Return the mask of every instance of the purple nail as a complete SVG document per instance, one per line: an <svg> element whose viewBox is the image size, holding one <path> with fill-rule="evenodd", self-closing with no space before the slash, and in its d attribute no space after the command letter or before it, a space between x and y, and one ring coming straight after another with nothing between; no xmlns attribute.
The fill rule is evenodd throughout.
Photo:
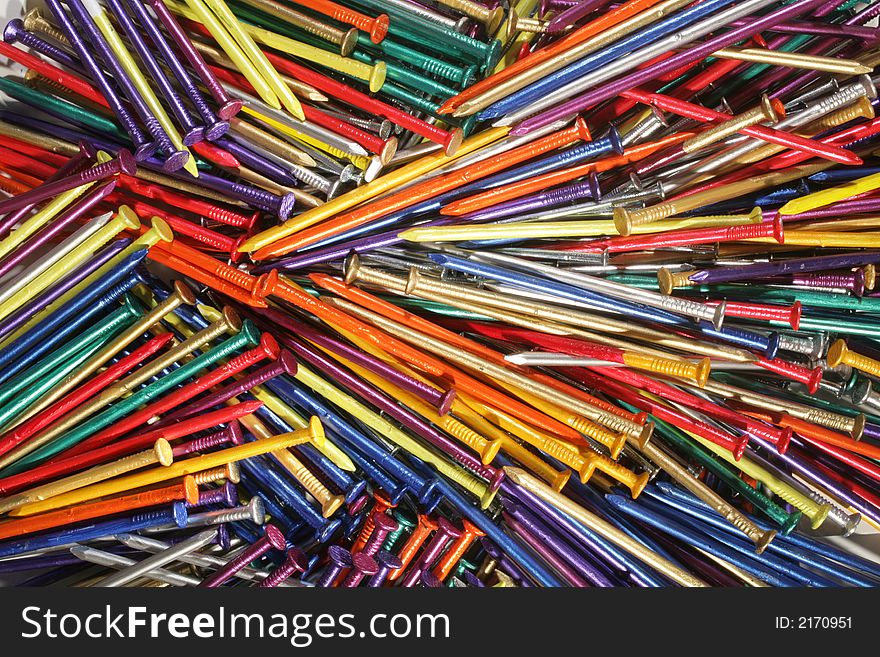
<svg viewBox="0 0 880 657"><path fill-rule="evenodd" d="M228 122L219 120L183 65L175 54L156 23L139 0L124 0L126 5L136 18L145 31L166 64L195 108L205 125L204 130L204 135L207 140L212 141L220 137L228 131L229 127Z"/></svg>
<svg viewBox="0 0 880 657"><path fill-rule="evenodd" d="M240 445L244 443L243 435L238 420L233 420L228 426L217 432L174 446L172 450L174 458L179 458L193 453L206 451L215 447L223 445ZM151 430L159 428L158 423L150 425Z"/></svg>
<svg viewBox="0 0 880 657"><path fill-rule="evenodd" d="M563 205L587 198L594 199L595 181L591 180L577 183L549 191L497 204L485 209L459 217L459 220L483 222L527 212L537 211L555 206Z"/></svg>
<svg viewBox="0 0 880 657"><path fill-rule="evenodd" d="M273 181L277 184L292 187L299 186L299 181L280 165L254 152L236 141L224 137L217 140L217 145L234 155L241 163Z"/></svg>
<svg viewBox="0 0 880 657"><path fill-rule="evenodd" d="M324 588L331 587L337 578L343 570L351 567L353 563L351 553L346 549L337 545L333 545L328 548L328 556L329 562L321 576L317 581L315 586Z"/></svg>
<svg viewBox="0 0 880 657"><path fill-rule="evenodd" d="M155 83L183 129L182 144L189 146L204 140L204 128L196 124L183 100L173 87L165 72L155 59L144 39L118 0L106 0L107 4L116 18L124 33L128 36L133 48L137 53L145 67L146 71Z"/></svg>
<svg viewBox="0 0 880 657"><path fill-rule="evenodd" d="M863 296L865 291L865 278L864 271L857 270L853 272L839 273L820 273L800 274L792 277L792 284L800 286L826 288L832 288L845 289L858 297Z"/></svg>
<svg viewBox="0 0 880 657"><path fill-rule="evenodd" d="M120 173L132 175L136 172L136 165L133 155L123 148L114 159L49 183L44 183L28 191L11 198L0 201L0 214L4 214L58 195L63 192L70 190L88 183L98 181Z"/></svg>
<svg viewBox="0 0 880 657"><path fill-rule="evenodd" d="M228 120L237 114L241 109L243 105L242 101L231 98L210 70L202 57L193 46L183 29L161 0L147 0L154 11L184 56L195 71L216 102L220 105L217 114L221 119Z"/></svg>
<svg viewBox="0 0 880 657"><path fill-rule="evenodd" d="M720 267L709 270L701 270L688 277L690 280L703 284L712 284L789 275L802 274L808 272L820 272L880 263L880 252L859 252L855 253L825 256L752 264L739 267Z"/></svg>
<svg viewBox="0 0 880 657"><path fill-rule="evenodd" d="M442 588L443 585L439 578L431 571L423 571L420 578L420 583L423 588Z"/></svg>
<svg viewBox="0 0 880 657"><path fill-rule="evenodd" d="M352 569L340 585L344 588L354 588L358 586L367 575L375 575L378 571L378 565L375 559L362 551L352 555Z"/></svg>
<svg viewBox="0 0 880 657"><path fill-rule="evenodd" d="M236 182L201 171L197 183L197 184L253 206L274 213L282 222L288 218L295 205L295 196L291 193L279 196L254 186ZM184 176L174 171L171 176L187 182L192 182L192 178L188 175ZM144 168L164 172L161 168L149 162L143 162Z"/></svg>
<svg viewBox="0 0 880 657"><path fill-rule="evenodd" d="M44 182L53 182L79 171L94 161L97 151L92 145L84 141L79 141L79 153L72 157L47 178ZM5 216L0 222L0 238L7 236L13 227L29 215L35 204L31 204Z"/></svg>
<svg viewBox="0 0 880 657"><path fill-rule="evenodd" d="M607 4L607 0L586 0L564 10L550 20L547 26L547 31L552 34L560 32L570 25L574 24L582 18L588 15L603 5Z"/></svg>
<svg viewBox="0 0 880 657"><path fill-rule="evenodd" d="M512 530L545 561L567 580L570 585L579 588L585 588L590 586L589 582L580 576L577 571L558 555L559 549L533 535L527 528L508 513L503 514L506 525Z"/></svg>
<svg viewBox="0 0 880 657"><path fill-rule="evenodd" d="M385 582L390 572L399 568L402 566L402 562L398 556L386 550L381 550L374 556L378 566L377 572L367 581L367 587L372 588L380 588Z"/></svg>
<svg viewBox="0 0 880 657"><path fill-rule="evenodd" d="M116 180L111 180L92 190L75 204L55 219L46 227L9 255L0 265L0 277L4 276L17 265L25 260L47 244L67 227L92 209L106 197L116 186Z"/></svg>
<svg viewBox="0 0 880 657"><path fill-rule="evenodd" d="M292 547L287 552L287 557L284 563L279 566L265 579L259 584L259 588L272 588L276 587L296 573L304 573L308 568L309 564L309 560L306 554L300 549L296 547Z"/></svg>
<svg viewBox="0 0 880 657"><path fill-rule="evenodd" d="M552 548L559 557L573 568L576 573L587 581L589 585L601 587L608 587L615 586L613 582L605 576L601 569L592 564L586 559L562 536L553 530L552 525L546 524L525 505L518 501L505 497L504 502L504 508L520 525L543 543Z"/></svg>
<svg viewBox="0 0 880 657"><path fill-rule="evenodd" d="M113 74L114 81L121 87L127 98L146 127L148 132L156 141L160 149L166 157L163 167L167 171L175 171L183 167L190 156L187 151L176 151L167 134L151 111L133 83L124 70L90 15L80 0L68 0L67 4L78 22L88 35L91 43L98 52L100 57Z"/></svg>
<svg viewBox="0 0 880 657"><path fill-rule="evenodd" d="M91 53L79 32L60 4L59 0L47 0L47 4L65 35L78 55L80 60L87 70L91 79L98 87L135 146L135 153L138 160L144 159L155 153L158 144L149 140L137 124L134 118L117 94L101 67Z"/></svg>
<svg viewBox="0 0 880 657"><path fill-rule="evenodd" d="M231 482L228 481L214 489L200 490L197 501L193 503L186 502L187 507L199 507L213 505L218 505L229 508L235 507L240 502L237 486Z"/></svg>
<svg viewBox="0 0 880 657"><path fill-rule="evenodd" d="M296 360L292 353L283 349L276 361L259 369L237 381L216 391L177 411L164 417L158 422L150 426L154 429L169 425L183 418L188 417L222 403L272 379L283 374L295 374L297 369Z"/></svg>
<svg viewBox="0 0 880 657"><path fill-rule="evenodd" d="M230 579L240 570L273 548L282 551L286 546L286 541L282 532L272 524L265 526L264 535L258 539L238 555L216 571L212 575L201 582L198 587L205 588L217 588Z"/></svg>
<svg viewBox="0 0 880 657"><path fill-rule="evenodd" d="M275 325L318 345L327 348L343 357L388 380L436 407L440 415L445 415L449 410L454 399L454 390L450 388L445 392L438 390L432 386L409 376L390 366L379 359L317 331L290 316L270 308L251 308L249 313L268 320Z"/></svg>
<svg viewBox="0 0 880 657"><path fill-rule="evenodd" d="M76 59L60 48L27 31L21 18L14 18L6 26L3 33L3 39L6 43L13 44L18 42L48 57L78 73L84 73L80 64Z"/></svg>

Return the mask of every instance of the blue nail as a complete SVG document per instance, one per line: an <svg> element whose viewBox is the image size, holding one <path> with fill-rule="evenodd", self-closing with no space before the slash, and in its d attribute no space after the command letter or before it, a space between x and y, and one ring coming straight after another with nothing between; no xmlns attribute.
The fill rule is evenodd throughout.
<svg viewBox="0 0 880 657"><path fill-rule="evenodd" d="M757 559L752 546L748 555L742 555L733 547L703 532L691 529L692 522L688 520L688 526L676 522L672 513L665 513L655 508L651 508L643 502L635 504L615 493L606 497L609 503L624 512L658 530L719 557L772 585L786 587L800 585L797 579L778 573L775 569L764 564L764 559Z"/></svg>
<svg viewBox="0 0 880 657"><path fill-rule="evenodd" d="M34 535L27 538L13 541L0 542L0 557L7 557L45 549L89 541L121 533L129 533L154 526L174 523L181 527L186 526L187 510L183 502L174 502L171 506L156 510L89 524L80 527L68 528L46 533Z"/></svg>
<svg viewBox="0 0 880 657"><path fill-rule="evenodd" d="M85 288L71 299L42 320L31 329L0 351L0 366L8 366L22 355L34 350L40 354L44 353L66 336L81 327L89 324L94 314L89 314L93 308L103 309L109 306L141 280L140 275L133 272L146 256L148 250L142 249L127 257L116 267ZM0 381L9 376L4 368ZM60 338L55 337L53 331L58 331ZM88 317L80 321L83 316Z"/></svg>
<svg viewBox="0 0 880 657"><path fill-rule="evenodd" d="M529 572L536 581L543 586L554 587L560 587L564 584L540 561L510 537L486 515L478 509L454 487L444 479L439 479L436 484L448 502L455 507L459 514L465 517L486 533L487 537L516 562ZM502 487L508 482L504 481Z"/></svg>
<svg viewBox="0 0 880 657"><path fill-rule="evenodd" d="M822 573L853 585L869 587L877 586L877 581L863 577L824 558L813 554L809 551L787 544L783 541L774 539L767 547L768 551L779 555L794 562L803 563ZM694 517L709 525L726 533L736 536L736 529L708 508L700 508L683 500L682 491L668 482L664 482L646 487L646 492L663 503Z"/></svg>
<svg viewBox="0 0 880 657"><path fill-rule="evenodd" d="M269 461L264 458L246 459L240 463L241 468L256 480L263 484L267 489L275 492L278 499L289 506L293 512L312 527L321 542L326 542L340 526L340 521L335 519L325 519L317 512L294 485L275 470L269 466Z"/></svg>

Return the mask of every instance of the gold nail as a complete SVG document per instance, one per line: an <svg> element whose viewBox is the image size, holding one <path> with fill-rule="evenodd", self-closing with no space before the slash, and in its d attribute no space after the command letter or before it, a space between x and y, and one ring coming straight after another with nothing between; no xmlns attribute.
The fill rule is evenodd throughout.
<svg viewBox="0 0 880 657"><path fill-rule="evenodd" d="M849 350L844 339L837 339L829 348L826 356L827 362L830 367L836 367L841 364L846 364L850 366L873 376L880 376L880 361Z"/></svg>
<svg viewBox="0 0 880 657"><path fill-rule="evenodd" d="M750 194L768 187L780 185L812 174L825 168L824 164L817 165L801 165L781 171L762 174L724 185L701 191L641 209L632 210L622 207L615 207L613 213L615 225L620 235L630 235L633 226L656 222L673 216L719 202Z"/></svg>
<svg viewBox="0 0 880 657"><path fill-rule="evenodd" d="M762 94L760 103L757 107L742 113L699 133L682 143L682 150L686 153L690 153L722 140L738 132L744 128L766 121L777 122L781 113L784 117L784 108L781 102L777 100L771 101L767 94Z"/></svg>
<svg viewBox="0 0 880 657"><path fill-rule="evenodd" d="M70 45L66 35L45 18L39 8L34 8L26 13L23 19L23 23L26 30L30 32L40 33L51 38L61 45L68 46Z"/></svg>
<svg viewBox="0 0 880 657"><path fill-rule="evenodd" d="M446 343L423 334L342 299L323 299L328 304L363 319L387 332L468 369L478 371L485 375L564 408L568 408L577 413L612 430L637 437L640 442L648 442L653 428L652 424L641 425L614 414L536 381L474 355L450 346Z"/></svg>
<svg viewBox="0 0 880 657"><path fill-rule="evenodd" d="M307 167L315 167L316 161L304 151L266 131L236 116L229 119L230 129L240 134L257 145L285 159Z"/></svg>
<svg viewBox="0 0 880 657"><path fill-rule="evenodd" d="M763 552L776 535L776 530L763 530L702 482L693 477L687 469L682 466L655 442L644 448L639 448L642 454L652 461L685 488L711 507L724 518L751 539L756 547L757 554Z"/></svg>
<svg viewBox="0 0 880 657"><path fill-rule="evenodd" d="M230 463L223 466L209 469L195 473L191 475L196 485L202 485L222 481L228 481L235 484L240 483L240 469L237 463Z"/></svg>
<svg viewBox="0 0 880 657"><path fill-rule="evenodd" d="M522 487L587 527L620 548L631 554L657 571L682 586L695 587L708 586L705 582L671 562L661 555L648 548L611 524L564 496L554 491L545 484L520 468L504 467L505 473L513 483Z"/></svg>
<svg viewBox="0 0 880 657"><path fill-rule="evenodd" d="M104 497L154 484L185 475L198 473L205 470L227 465L229 463L253 457L300 443L307 437L303 434L318 434L324 430L317 417L311 417L309 429L276 435L270 438L241 444L182 460L161 468L153 468L97 483L56 496L40 502L32 503L19 507L10 515L25 516L86 501L100 497Z"/></svg>
<svg viewBox="0 0 880 657"><path fill-rule="evenodd" d="M327 518L333 515L345 501L344 495L334 495L288 448L271 452L274 457L291 473L309 494L316 499L322 508L322 516ZM242 420L242 424L259 439L271 438L272 433L260 420L253 416L245 416ZM304 442L309 442L312 436L306 436Z"/></svg>
<svg viewBox="0 0 880 657"><path fill-rule="evenodd" d="M504 9L500 5L491 9L471 0L438 0L439 4L455 10L469 17L481 22L486 26L486 30L488 34L493 34L504 17Z"/></svg>
<svg viewBox="0 0 880 657"><path fill-rule="evenodd" d="M0 513L4 513L29 503L45 500L70 491L103 481L150 465L160 464L168 467L173 461L173 453L170 445L166 439L157 439L153 448L134 454L116 460L40 486L25 490L15 495L0 500Z"/></svg>

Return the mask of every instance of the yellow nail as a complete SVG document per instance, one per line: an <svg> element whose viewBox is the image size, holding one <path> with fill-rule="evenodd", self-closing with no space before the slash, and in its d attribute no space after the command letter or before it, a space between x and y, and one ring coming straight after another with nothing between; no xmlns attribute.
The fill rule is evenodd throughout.
<svg viewBox="0 0 880 657"><path fill-rule="evenodd" d="M568 239L613 235L618 231L613 220L598 220L559 222L519 222L504 224L486 225L413 228L402 231L398 236L403 239L413 242L437 242L506 239L543 239L547 238ZM760 211L739 215L717 215L666 220L632 227L630 234L634 235L658 233L674 230L723 227L761 223L762 219Z"/></svg>
<svg viewBox="0 0 880 657"><path fill-rule="evenodd" d="M345 501L345 497L341 495L335 495L319 480L307 468L289 449L285 448L271 452L279 462L322 506L322 515L326 518L332 516ZM252 415L241 417L240 422L258 439L267 439L272 437L272 433L259 419Z"/></svg>
<svg viewBox="0 0 880 657"><path fill-rule="evenodd" d="M307 422L279 398L270 391L261 386L252 389L252 393L287 424L295 428L302 428ZM316 443L315 447L327 458L343 471L352 472L356 470L356 466L347 454L328 438L324 436L320 443Z"/></svg>
<svg viewBox="0 0 880 657"><path fill-rule="evenodd" d="M464 140L459 148L451 157L441 152L427 156L393 171L334 199L317 208L305 212L279 225L252 236L238 249L243 252L251 252L267 246L298 231L332 217L344 211L414 180L444 165L469 153L482 148L502 138L510 131L508 127L488 129Z"/></svg>
<svg viewBox="0 0 880 657"><path fill-rule="evenodd" d="M122 231L138 229L140 222L133 213L119 212L106 224L73 250L62 260L54 264L10 298L0 305L0 318L6 317L12 312L22 306L51 285L67 275L91 257L93 253Z"/></svg>
<svg viewBox="0 0 880 657"><path fill-rule="evenodd" d="M198 177L198 171L195 160L188 148L183 144L180 136L174 124L156 96L147 80L111 23L105 10L100 10L92 15L93 19L125 72L131 80L141 97L168 137L175 149L188 155L183 168L194 177Z"/></svg>
<svg viewBox="0 0 880 657"><path fill-rule="evenodd" d="M690 437L750 477L761 482L774 493L800 511L809 518L813 529L818 529L824 521L831 509L829 504L821 505L782 481L760 466L749 459L747 455L736 461L730 452L719 446L689 432L685 431Z"/></svg>
<svg viewBox="0 0 880 657"><path fill-rule="evenodd" d="M28 489L0 501L0 513L5 513L26 504L35 503L139 469L151 465L159 464L167 467L173 463L173 451L167 440L159 438L152 448L84 471L34 488Z"/></svg>
<svg viewBox="0 0 880 657"><path fill-rule="evenodd" d="M164 3L174 12L196 20L202 23L211 34L218 44L234 63L236 67L252 85L262 100L275 109L281 109L281 104L272 87L219 20L202 0L185 0L189 8L169 0Z"/></svg>
<svg viewBox="0 0 880 657"><path fill-rule="evenodd" d="M832 187L828 188L788 201L777 211L782 215L792 215L809 211L862 194L875 190L880 188L880 174L873 174Z"/></svg>
<svg viewBox="0 0 880 657"><path fill-rule="evenodd" d="M24 221L21 225L14 229L8 237L0 241L0 258L4 258L32 235L54 219L57 215L96 183L92 182L62 193L55 197L37 212Z"/></svg>
<svg viewBox="0 0 880 657"><path fill-rule="evenodd" d="M276 70L263 53L257 46L249 34L223 0L205 0L206 3L223 24L247 56L281 101L285 108L293 115L301 121L305 118L302 108L298 100Z"/></svg>
<svg viewBox="0 0 880 657"><path fill-rule="evenodd" d="M310 439L324 432L318 417L312 417L308 429L278 435L268 439L255 441L176 462L166 467L156 468L98 483L38 502L20 507L9 515L24 516L107 496L218 467L301 443L305 439Z"/></svg>
<svg viewBox="0 0 880 657"><path fill-rule="evenodd" d="M257 26L248 24L245 28L250 36L255 40L270 48L298 57L302 58L314 63L369 82L370 92L378 92L384 83L387 70L385 63L380 61L373 66L306 44Z"/></svg>

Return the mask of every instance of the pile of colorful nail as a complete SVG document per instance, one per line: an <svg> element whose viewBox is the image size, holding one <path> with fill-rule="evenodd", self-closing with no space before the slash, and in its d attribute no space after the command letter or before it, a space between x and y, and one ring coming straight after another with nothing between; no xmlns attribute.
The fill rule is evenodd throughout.
<svg viewBox="0 0 880 657"><path fill-rule="evenodd" d="M35 586L631 586L874 586L880 584L880 559L867 548L880 528L880 297L874 291L880 248L880 124L871 69L880 59L880 2L797 0L50 0L6 25L0 55L14 62L0 86L0 342L0 580Z"/></svg>

